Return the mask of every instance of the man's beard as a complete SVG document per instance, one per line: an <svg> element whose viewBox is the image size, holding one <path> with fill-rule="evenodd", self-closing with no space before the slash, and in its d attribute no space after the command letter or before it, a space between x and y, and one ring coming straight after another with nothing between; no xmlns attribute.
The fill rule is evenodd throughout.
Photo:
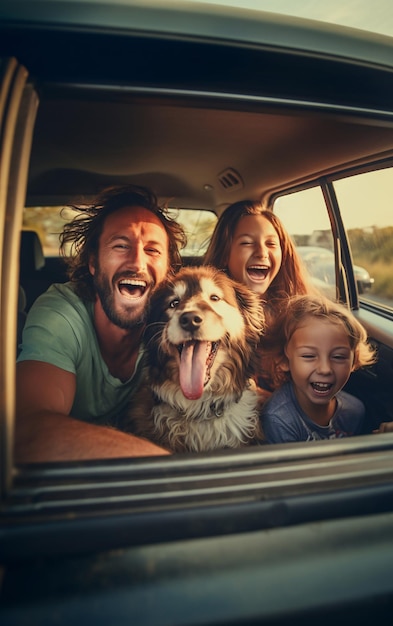
<svg viewBox="0 0 393 626"><path fill-rule="evenodd" d="M115 309L113 291L113 289L107 275L100 270L99 266L97 266L95 274L93 276L93 281L95 289L101 303L103 310L110 321L121 329L128 330L145 323L145 309L136 317L132 304L128 312L120 312Z"/></svg>

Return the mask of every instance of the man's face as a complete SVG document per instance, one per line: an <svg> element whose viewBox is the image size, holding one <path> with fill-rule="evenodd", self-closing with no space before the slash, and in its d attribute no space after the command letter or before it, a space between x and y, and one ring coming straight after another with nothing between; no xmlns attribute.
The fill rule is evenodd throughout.
<svg viewBox="0 0 393 626"><path fill-rule="evenodd" d="M90 261L90 269L99 300L106 315L112 323L124 329L128 329L144 322L147 303L152 289L166 277L169 267L169 239L164 227L158 218L150 211L142 207L125 207L106 217L99 241L98 259Z"/></svg>

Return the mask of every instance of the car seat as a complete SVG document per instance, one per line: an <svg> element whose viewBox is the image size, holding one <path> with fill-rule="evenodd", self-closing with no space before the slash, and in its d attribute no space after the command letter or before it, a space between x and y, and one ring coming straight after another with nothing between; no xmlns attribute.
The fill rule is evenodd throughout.
<svg viewBox="0 0 393 626"><path fill-rule="evenodd" d="M20 276L19 283L24 291L26 299L26 303L25 310L28 311L37 297L47 289L49 282L43 273L43 269L45 265L45 260L40 239L36 231L32 230L21 230L20 251Z"/></svg>

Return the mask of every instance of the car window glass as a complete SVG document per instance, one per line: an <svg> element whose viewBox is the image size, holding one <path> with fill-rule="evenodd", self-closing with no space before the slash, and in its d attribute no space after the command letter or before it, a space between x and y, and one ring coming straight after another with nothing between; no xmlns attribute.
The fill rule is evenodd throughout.
<svg viewBox="0 0 393 626"><path fill-rule="evenodd" d="M333 183L343 221L346 227L351 248L356 278L360 297L388 307L393 307L393 275L391 270L393 255L393 218L391 208L393 188L393 167L382 170L367 172L338 180Z"/></svg>
<svg viewBox="0 0 393 626"><path fill-rule="evenodd" d="M73 219L76 214L71 208L58 206L45 206L41 207L28 207L24 208L23 228L35 230L38 234L42 244L45 257L54 257L59 255L59 236L65 223ZM177 209L169 208L168 211L171 217L177 220L185 229L187 236L187 246L182 252L183 256L201 256L205 251L217 220L217 215L213 211L193 209Z"/></svg>
<svg viewBox="0 0 393 626"><path fill-rule="evenodd" d="M335 299L335 263L333 247L333 239L330 222L325 201L320 186L281 196L275 200L273 209L285 226L297 248L304 265L308 271L314 284L330 298Z"/></svg>
<svg viewBox="0 0 393 626"><path fill-rule="evenodd" d="M202 256L206 250L217 221L217 216L214 212L206 210L184 209L170 209L169 214L184 227L187 237L187 244L182 252L182 256Z"/></svg>
<svg viewBox="0 0 393 626"><path fill-rule="evenodd" d="M59 255L59 244L60 246L59 236L65 223L71 220L75 217L75 213L71 208L59 206L38 206L34 207L25 207L23 217L23 228L36 231L40 239L45 257L54 257Z"/></svg>

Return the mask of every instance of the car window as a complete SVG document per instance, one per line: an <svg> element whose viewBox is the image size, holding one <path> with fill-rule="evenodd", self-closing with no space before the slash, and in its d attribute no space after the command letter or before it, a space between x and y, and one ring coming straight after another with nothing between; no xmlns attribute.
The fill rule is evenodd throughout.
<svg viewBox="0 0 393 626"><path fill-rule="evenodd" d="M335 263L332 231L326 205L321 188L318 186L281 196L275 200L273 209L282 221L296 246L305 267L309 273L314 284L329 297L334 299L336 294L335 283Z"/></svg>
<svg viewBox="0 0 393 626"><path fill-rule="evenodd" d="M393 257L393 217L391 208L393 189L393 167L375 171L362 173L334 181L333 185L350 243L355 272L361 298L392 308L393 304L393 275L391 270Z"/></svg>
<svg viewBox="0 0 393 626"><path fill-rule="evenodd" d="M360 299L389 308L393 308L393 278L391 272L391 264L393 256L393 220L391 216L390 203L393 186L393 168L386 168L330 180L326 183L331 185L337 200L342 220L348 239L352 258L355 281ZM317 186L306 190L302 190L277 198L273 208L289 231L304 263L315 285L326 293L329 297L335 298L336 277L333 236L326 205L321 187Z"/></svg>
<svg viewBox="0 0 393 626"><path fill-rule="evenodd" d="M71 208L59 206L38 206L36 207L25 207L23 217L23 228L36 231L40 239L43 251L45 257L55 257L59 255L59 236L65 223L71 220L75 216L75 212Z"/></svg>
<svg viewBox="0 0 393 626"><path fill-rule="evenodd" d="M45 257L55 257L59 255L59 236L65 223L73 219L76 214L71 208L59 206L41 206L36 207L24 207L23 228L35 230L39 235ZM187 245L182 252L182 256L202 256L205 251L217 220L217 216L213 211L193 209L179 209L169 208L169 215L181 224L187 233Z"/></svg>
<svg viewBox="0 0 393 626"><path fill-rule="evenodd" d="M187 235L187 244L182 253L182 257L191 256L202 256L206 250L217 221L217 215L212 211L188 209L170 209L170 215L182 225Z"/></svg>

